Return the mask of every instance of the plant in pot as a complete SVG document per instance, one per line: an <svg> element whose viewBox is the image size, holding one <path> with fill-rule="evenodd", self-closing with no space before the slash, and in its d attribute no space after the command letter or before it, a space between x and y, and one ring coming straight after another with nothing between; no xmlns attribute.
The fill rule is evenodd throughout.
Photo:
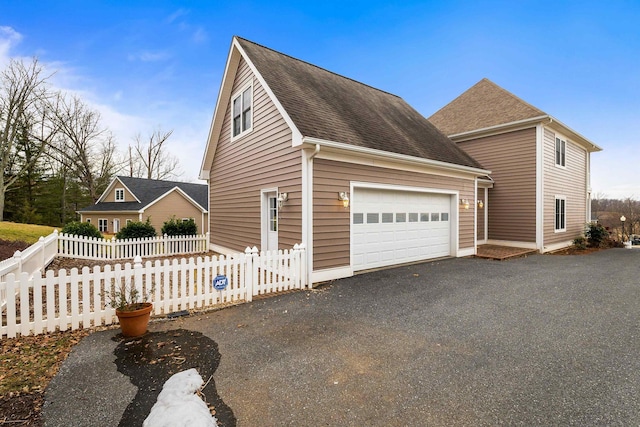
<svg viewBox="0 0 640 427"><path fill-rule="evenodd" d="M152 303L148 301L153 289L146 294L143 293L134 286L125 283L120 286L117 286L110 291L104 291L105 298L110 306L116 310L116 315L119 321L122 334L126 337L137 337L143 335L147 330L152 308Z"/></svg>

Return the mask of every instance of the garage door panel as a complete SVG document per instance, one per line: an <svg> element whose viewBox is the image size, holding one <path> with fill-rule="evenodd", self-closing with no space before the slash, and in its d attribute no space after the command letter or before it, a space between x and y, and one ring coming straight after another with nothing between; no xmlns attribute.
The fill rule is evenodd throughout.
<svg viewBox="0 0 640 427"><path fill-rule="evenodd" d="M451 226L449 221L451 196L444 194L355 188L352 200L352 261L355 270L378 267L450 255L450 246Z"/></svg>

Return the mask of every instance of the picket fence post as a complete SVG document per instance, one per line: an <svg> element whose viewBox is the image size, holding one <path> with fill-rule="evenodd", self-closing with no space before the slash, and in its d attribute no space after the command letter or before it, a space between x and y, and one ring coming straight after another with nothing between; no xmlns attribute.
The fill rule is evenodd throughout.
<svg viewBox="0 0 640 427"><path fill-rule="evenodd" d="M245 299L248 303L252 301L253 289L252 290L253 274L251 248L247 247L245 250L244 276L245 280Z"/></svg>
<svg viewBox="0 0 640 427"><path fill-rule="evenodd" d="M144 295L143 279L142 268L143 268L142 263L142 259L138 254L134 259L134 285L136 290L138 291L138 295L144 300L145 293Z"/></svg>
<svg viewBox="0 0 640 427"><path fill-rule="evenodd" d="M22 255L21 251L17 250L14 254L13 257L17 265L17 271L15 271L16 276L22 273Z"/></svg>

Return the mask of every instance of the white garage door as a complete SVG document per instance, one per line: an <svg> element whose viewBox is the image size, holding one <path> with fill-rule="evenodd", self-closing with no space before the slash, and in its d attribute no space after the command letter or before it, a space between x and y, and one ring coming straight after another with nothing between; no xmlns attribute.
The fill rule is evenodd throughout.
<svg viewBox="0 0 640 427"><path fill-rule="evenodd" d="M352 241L352 260L354 271L422 260L450 255L451 228L450 213L450 195L362 188L356 188L352 198L351 219Z"/></svg>

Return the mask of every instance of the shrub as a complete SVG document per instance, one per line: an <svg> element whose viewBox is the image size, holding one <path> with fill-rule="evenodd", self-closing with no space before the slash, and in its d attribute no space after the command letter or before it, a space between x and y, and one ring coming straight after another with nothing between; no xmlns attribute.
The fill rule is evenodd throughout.
<svg viewBox="0 0 640 427"><path fill-rule="evenodd" d="M103 238L103 236L99 230L92 224L88 222L73 221L68 223L62 228L61 233L72 235L81 236L100 238Z"/></svg>
<svg viewBox="0 0 640 427"><path fill-rule="evenodd" d="M585 237L581 236L580 236L575 239L574 238L573 245L574 247L579 250L583 250L587 248L587 240Z"/></svg>
<svg viewBox="0 0 640 427"><path fill-rule="evenodd" d="M116 239L128 239L137 238L154 237L157 235L156 231L150 222L149 218L144 222L131 222L120 230L116 235Z"/></svg>
<svg viewBox="0 0 640 427"><path fill-rule="evenodd" d="M589 246L598 248L601 247L606 247L610 246L610 239L608 231L601 225L596 223L589 223L586 230L585 235L588 241Z"/></svg>
<svg viewBox="0 0 640 427"><path fill-rule="evenodd" d="M161 231L162 235L174 236L178 236L197 235L197 226L193 218L186 221L178 220L175 217L175 216L164 222Z"/></svg>

